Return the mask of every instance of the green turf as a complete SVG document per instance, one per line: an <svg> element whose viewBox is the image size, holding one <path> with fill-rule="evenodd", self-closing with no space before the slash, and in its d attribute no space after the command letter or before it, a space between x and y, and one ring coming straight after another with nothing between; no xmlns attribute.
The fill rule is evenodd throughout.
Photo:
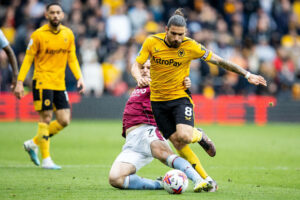
<svg viewBox="0 0 300 200"><path fill-rule="evenodd" d="M31 162L28 155L23 150L23 142L35 135L36 123L0 123L0 199L34 199L61 199L106 199L141 199L145 200L186 199L190 200L197 199L230 200L277 199L283 200L300 199L300 124L272 124L265 126L246 125L242 126L221 126L213 125L204 127L206 131L215 142L217 149L217 154L215 158L211 158L196 144L191 147L198 154L207 171L219 183L219 190L215 193L192 193L192 181L187 191L182 195L170 195L163 191L130 191L114 189L108 183L108 172L113 161L120 151L124 141L120 134L121 126L120 121L73 121L68 128L52 139L51 150L53 160L64 168L59 171L45 170L35 166ZM157 161L142 169L138 174L148 178L154 178L165 173L169 169Z"/></svg>

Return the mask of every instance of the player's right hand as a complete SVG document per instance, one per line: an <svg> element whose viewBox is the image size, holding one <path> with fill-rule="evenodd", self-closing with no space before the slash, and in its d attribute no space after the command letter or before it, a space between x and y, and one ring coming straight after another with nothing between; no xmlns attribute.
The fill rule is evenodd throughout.
<svg viewBox="0 0 300 200"><path fill-rule="evenodd" d="M259 75L251 74L250 75L248 79L248 82L255 85L260 85L267 86L267 83L265 79L263 79L265 78Z"/></svg>
<svg viewBox="0 0 300 200"><path fill-rule="evenodd" d="M24 95L24 91L23 82L21 81L17 81L16 87L15 87L14 91L14 95L19 99L21 99Z"/></svg>

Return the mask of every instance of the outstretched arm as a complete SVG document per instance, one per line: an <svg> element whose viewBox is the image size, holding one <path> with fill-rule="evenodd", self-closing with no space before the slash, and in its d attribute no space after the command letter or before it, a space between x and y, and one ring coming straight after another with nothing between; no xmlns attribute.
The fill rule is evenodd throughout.
<svg viewBox="0 0 300 200"><path fill-rule="evenodd" d="M149 85L150 83L150 78L144 77L142 77L140 70L142 68L142 64L139 64L139 63L135 61L131 68L131 73L132 75L135 79L137 83L138 87L144 87Z"/></svg>
<svg viewBox="0 0 300 200"><path fill-rule="evenodd" d="M267 82L266 81L262 76L253 74L248 71L244 69L238 65L224 59L213 53L211 57L208 61L209 62L213 64L217 65L225 69L236 73L243 76L247 79L249 83L256 85L260 85L267 86Z"/></svg>

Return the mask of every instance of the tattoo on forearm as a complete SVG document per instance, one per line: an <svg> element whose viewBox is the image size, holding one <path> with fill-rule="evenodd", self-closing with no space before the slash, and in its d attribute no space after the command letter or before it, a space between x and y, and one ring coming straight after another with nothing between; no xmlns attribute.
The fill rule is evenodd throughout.
<svg viewBox="0 0 300 200"><path fill-rule="evenodd" d="M247 72L246 70L236 64L233 63L229 61L223 60L225 59L222 59L218 60L211 60L210 62L219 66L225 69L236 73L240 75L245 76L245 75Z"/></svg>

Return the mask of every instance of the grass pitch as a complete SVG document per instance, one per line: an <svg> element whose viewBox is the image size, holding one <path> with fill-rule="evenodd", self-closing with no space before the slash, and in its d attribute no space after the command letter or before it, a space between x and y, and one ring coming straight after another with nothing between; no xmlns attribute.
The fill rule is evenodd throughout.
<svg viewBox="0 0 300 200"><path fill-rule="evenodd" d="M215 143L217 148L217 157L211 158L196 144L192 145L192 149L196 152L209 175L219 183L219 190L215 193L192 193L193 185L191 181L188 189L183 195L169 195L165 190L155 191L139 191L119 190L111 187L108 183L108 174L112 163L121 150L124 140L121 136L121 121L74 121L64 130L51 140L51 154L54 161L64 169L57 171L47 170L34 166L23 149L23 142L34 136L37 128L36 123L0 123L0 199L34 199L52 200L61 199L73 199L77 200L88 199L141 199L146 200L171 199L185 199L242 200L265 199L272 200L277 199L300 200L300 124L271 124L264 126L247 125L243 126L221 126L215 125L203 126L207 133ZM152 178L162 175L170 169L155 160L137 173L143 177Z"/></svg>

